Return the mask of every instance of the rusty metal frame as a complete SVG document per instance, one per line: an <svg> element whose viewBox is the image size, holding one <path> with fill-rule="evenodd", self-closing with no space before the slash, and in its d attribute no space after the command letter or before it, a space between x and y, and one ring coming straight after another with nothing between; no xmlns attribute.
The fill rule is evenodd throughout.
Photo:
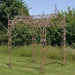
<svg viewBox="0 0 75 75"><path fill-rule="evenodd" d="M33 28L32 41L32 46L35 46L36 45L34 41L36 40L36 38L34 34L35 31L34 30L37 26L40 30L40 44L41 44L43 48L40 49L40 58L43 59L39 61L42 62L40 64L40 68L42 73L45 73L46 69L46 27L51 27L49 26L54 24L50 21L54 18L52 17L59 17L56 15L52 15L51 17L51 14L48 18L44 17L45 14L42 15L28 16L18 16L12 20L9 19L9 14L8 17L8 42L9 56L9 67L12 68L12 50L11 35L11 27L14 27L17 23L18 22L23 21L23 22L28 24ZM59 22L61 25L60 26L64 28L64 33L63 40L64 42L63 45L64 43L63 47L64 45L63 56L63 63L65 66L66 55L65 50L66 52L66 25L65 21L59 20L60 21L54 23L58 24ZM36 55L36 51L34 47L32 54L32 58L34 62L35 60L35 58L34 58ZM34 18L38 16L41 17L43 16L43 18ZM42 52L43 54L44 55L41 54Z"/></svg>

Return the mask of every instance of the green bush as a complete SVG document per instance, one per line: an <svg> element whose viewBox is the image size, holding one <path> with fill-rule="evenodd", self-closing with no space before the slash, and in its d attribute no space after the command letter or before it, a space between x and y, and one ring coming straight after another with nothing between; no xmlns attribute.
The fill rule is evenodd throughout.
<svg viewBox="0 0 75 75"><path fill-rule="evenodd" d="M72 43L71 47L75 49L75 43Z"/></svg>
<svg viewBox="0 0 75 75"><path fill-rule="evenodd" d="M53 25L55 26L51 26L47 28L47 45L51 45L56 46L56 45L60 46L62 42L63 38L62 39L63 33L63 29L60 27Z"/></svg>
<svg viewBox="0 0 75 75"><path fill-rule="evenodd" d="M31 44L32 37L31 36L31 32L32 34L30 26L26 25L18 25L13 28L12 29L12 44L15 45L27 45Z"/></svg>
<svg viewBox="0 0 75 75"><path fill-rule="evenodd" d="M7 45L8 41L8 37L7 32L1 31L0 32L0 45Z"/></svg>

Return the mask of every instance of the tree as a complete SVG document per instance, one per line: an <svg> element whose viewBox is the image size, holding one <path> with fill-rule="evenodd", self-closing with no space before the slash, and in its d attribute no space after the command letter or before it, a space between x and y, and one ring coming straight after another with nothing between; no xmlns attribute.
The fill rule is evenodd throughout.
<svg viewBox="0 0 75 75"><path fill-rule="evenodd" d="M71 44L75 43L75 9L73 8L68 7L68 11L66 12L67 11L60 13L62 17L63 16L65 19L66 17L66 26L67 34L66 32L67 36L66 34L67 38L67 44L69 45L73 45Z"/></svg>
<svg viewBox="0 0 75 75"><path fill-rule="evenodd" d="M75 43L75 12L74 8L70 9L72 8L68 7L68 14L66 11L65 14L67 25L67 40L69 41L66 41L70 44L68 45L73 45L71 44Z"/></svg>
<svg viewBox="0 0 75 75"><path fill-rule="evenodd" d="M11 19L13 19L13 18L21 13L22 10L24 14L25 15L29 15L29 12L28 7L25 2L22 1L24 0L0 0L0 26L1 30L6 27L7 29L8 17L8 13Z"/></svg>
<svg viewBox="0 0 75 75"><path fill-rule="evenodd" d="M29 11L28 7L25 2L22 1L24 0L0 0L0 44L7 44L7 37L8 39L7 33L8 19L8 13L11 19L12 19L16 17L18 14L19 16L22 11L24 15L29 15Z"/></svg>

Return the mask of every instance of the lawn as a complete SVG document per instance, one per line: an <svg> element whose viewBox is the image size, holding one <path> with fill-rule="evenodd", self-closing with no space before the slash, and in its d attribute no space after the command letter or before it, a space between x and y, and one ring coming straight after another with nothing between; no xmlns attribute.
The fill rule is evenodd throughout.
<svg viewBox="0 0 75 75"><path fill-rule="evenodd" d="M28 56L21 56L13 54L13 56L12 61L13 59L12 64L13 65L11 70L9 67L9 63L8 54L6 53L7 54L3 53L2 52L1 50L0 57L0 75L42 75L40 72L40 62L39 57L37 57L35 62L32 62L32 57L30 56L26 57ZM46 73L43 75L75 75L75 62L73 61L71 61L67 60L66 65L67 66L63 66L62 64L62 60L56 59L51 58L53 59L50 58L52 57L46 59ZM52 54L54 52L53 50ZM0 49L2 48L1 46Z"/></svg>
<svg viewBox="0 0 75 75"><path fill-rule="evenodd" d="M7 55L1 54L0 57L0 75L42 75L40 72L40 65L39 61L35 60L37 61L34 63L32 62L32 58L28 57L17 57L13 56L13 67L14 68L10 69L8 63L9 65L8 56ZM47 61L46 66L46 73L43 75L75 75L75 63L73 62L67 62L65 67L63 66L61 61L57 60L47 60L46 63Z"/></svg>

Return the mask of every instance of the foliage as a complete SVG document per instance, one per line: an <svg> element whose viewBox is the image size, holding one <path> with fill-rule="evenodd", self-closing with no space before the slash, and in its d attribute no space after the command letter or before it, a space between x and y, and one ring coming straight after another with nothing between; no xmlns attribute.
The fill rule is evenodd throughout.
<svg viewBox="0 0 75 75"><path fill-rule="evenodd" d="M75 43L75 38L74 40L75 36L75 9L73 7L72 10L69 6L68 9L67 13L66 11L64 12L62 12L60 13L61 17L67 18L66 19L66 26L67 34L66 32L67 40L67 44L69 45L73 45L71 44Z"/></svg>
<svg viewBox="0 0 75 75"><path fill-rule="evenodd" d="M22 1L24 0L0 0L0 23L3 25L0 25L0 26L4 27L2 26L7 27L8 21L8 13L11 19L12 19L16 16L20 14L23 9L23 13L26 15L29 15L29 13L27 5L26 6L25 2Z"/></svg>
<svg viewBox="0 0 75 75"><path fill-rule="evenodd" d="M72 43L71 47L75 49L75 43Z"/></svg>
<svg viewBox="0 0 75 75"><path fill-rule="evenodd" d="M23 12L23 15L29 15L29 11L28 7L24 1L22 0L0 0L0 44L7 44L8 38L8 33L7 29L8 23L8 13L10 18L10 19L14 19L14 17L18 16L16 15L21 15Z"/></svg>
<svg viewBox="0 0 75 75"><path fill-rule="evenodd" d="M50 27L45 28L47 29L47 38L46 36L47 41L47 45L57 46L55 45L61 46L63 41L63 28L59 25L61 24L57 23L57 24L53 22L58 22L60 20L61 20L65 19L66 21L66 33L67 41L67 45L71 45L69 46L73 45L74 46L75 41L74 37L75 39L75 10L70 8L69 6L67 13L65 10L65 12L61 11L63 12L58 12L58 17L56 18L54 18L50 21L53 23L52 27L50 23ZM33 31L35 31L34 35L36 36L36 41L39 45L40 41L40 29L38 28L33 29L33 28L26 24L22 24L18 25L13 28L12 29L12 44L15 45L30 45L32 42ZM5 44L3 43L7 44L7 28L6 30L5 26L1 25L4 23L0 22L0 26L1 30L0 33L1 37L0 35L1 40L0 38L0 44Z"/></svg>
<svg viewBox="0 0 75 75"><path fill-rule="evenodd" d="M59 45L59 47L62 43L63 38L62 37L63 33L63 29L61 27L55 26L51 26L47 28L47 45L54 45L52 46Z"/></svg>
<svg viewBox="0 0 75 75"><path fill-rule="evenodd" d="M31 41L32 38L31 35L31 30L30 32L31 29L29 25L17 25L13 28L12 29L12 44L15 45L26 45L31 44L32 39Z"/></svg>
<svg viewBox="0 0 75 75"><path fill-rule="evenodd" d="M4 32L0 30L0 45L7 45L8 41L8 37L7 32Z"/></svg>

